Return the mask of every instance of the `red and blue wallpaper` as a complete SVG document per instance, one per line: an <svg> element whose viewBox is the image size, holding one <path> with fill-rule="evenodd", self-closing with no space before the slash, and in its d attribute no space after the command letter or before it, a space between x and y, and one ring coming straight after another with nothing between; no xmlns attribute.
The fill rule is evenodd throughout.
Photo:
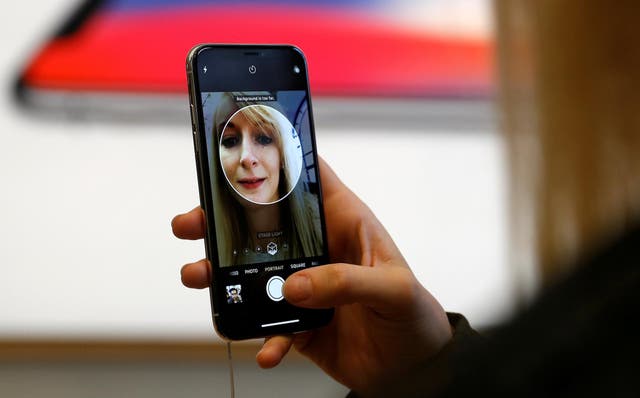
<svg viewBox="0 0 640 398"><path fill-rule="evenodd" d="M437 21L439 17L429 18L434 9L446 16L446 2L439 0L440 8L431 7L437 0L410 1L372 0L278 0L213 1L197 0L113 0L103 2L73 33L56 37L47 43L32 60L22 79L30 87L57 90L178 93L186 92L185 59L190 47L200 43L283 43L299 46L307 56L312 92L316 95L359 96L486 96L492 91L492 43L489 33L460 34L430 27L430 21Z"/></svg>

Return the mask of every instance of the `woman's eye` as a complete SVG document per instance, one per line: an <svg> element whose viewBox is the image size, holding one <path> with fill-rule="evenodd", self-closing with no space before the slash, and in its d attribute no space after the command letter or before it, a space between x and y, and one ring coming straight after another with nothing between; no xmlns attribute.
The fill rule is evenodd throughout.
<svg viewBox="0 0 640 398"><path fill-rule="evenodd" d="M222 146L226 148L231 148L238 144L239 140L238 137L233 136L229 136L227 137L223 137L221 141Z"/></svg>
<svg viewBox="0 0 640 398"><path fill-rule="evenodd" d="M273 141L273 139L267 135L265 134L259 134L256 138L257 143L264 146L271 144Z"/></svg>

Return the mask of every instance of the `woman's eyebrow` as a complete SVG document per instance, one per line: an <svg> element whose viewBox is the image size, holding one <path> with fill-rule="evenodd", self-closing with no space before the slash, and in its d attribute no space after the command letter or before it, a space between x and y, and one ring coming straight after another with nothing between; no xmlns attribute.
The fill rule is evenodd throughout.
<svg viewBox="0 0 640 398"><path fill-rule="evenodd" d="M236 127L235 124L233 122L229 121L226 126L228 128L234 129L235 131ZM219 125L219 129L217 130L223 131L221 130L225 129L225 123L221 123Z"/></svg>

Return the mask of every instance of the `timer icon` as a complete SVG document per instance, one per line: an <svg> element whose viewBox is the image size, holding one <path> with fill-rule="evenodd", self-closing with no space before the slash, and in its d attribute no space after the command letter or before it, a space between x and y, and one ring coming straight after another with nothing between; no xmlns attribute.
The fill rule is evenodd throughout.
<svg viewBox="0 0 640 398"><path fill-rule="evenodd" d="M249 72L249 73L254 74L256 73L257 69L255 65L252 65L248 68Z"/></svg>

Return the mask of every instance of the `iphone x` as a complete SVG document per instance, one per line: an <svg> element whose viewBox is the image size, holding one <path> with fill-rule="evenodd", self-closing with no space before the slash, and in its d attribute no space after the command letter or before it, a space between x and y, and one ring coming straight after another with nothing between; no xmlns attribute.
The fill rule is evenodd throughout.
<svg viewBox="0 0 640 398"><path fill-rule="evenodd" d="M303 309L289 304L283 296L283 284L287 277L296 271L328 263L326 232L312 112L305 58L298 48L285 45L231 45L205 44L193 47L187 58L187 67L193 135L201 205L206 217L205 249L213 270L210 292L214 324L217 331L224 339L237 340L308 330L328 324L333 314L333 309Z"/></svg>

